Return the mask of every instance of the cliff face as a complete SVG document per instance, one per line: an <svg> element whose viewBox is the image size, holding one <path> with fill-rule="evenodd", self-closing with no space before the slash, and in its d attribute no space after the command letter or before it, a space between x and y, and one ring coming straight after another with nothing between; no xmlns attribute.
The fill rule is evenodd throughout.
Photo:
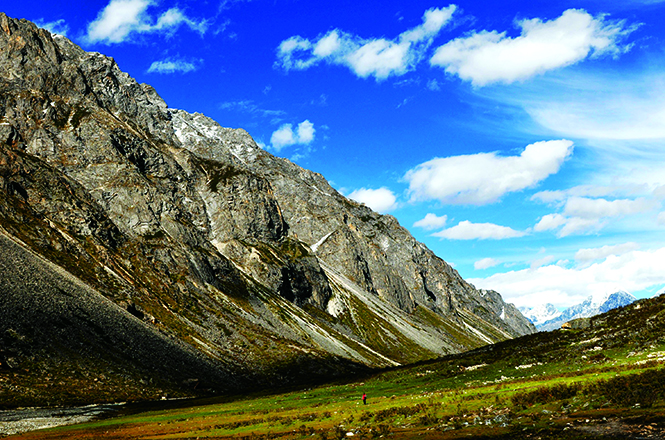
<svg viewBox="0 0 665 440"><path fill-rule="evenodd" d="M263 384L279 380L303 380L299 375L323 376L365 366L393 365L460 351L534 331L533 326L495 292L480 292L463 280L456 271L413 238L392 216L382 216L338 194L321 176L261 150L245 131L224 128L204 116L168 108L152 87L136 82L105 55L85 52L65 38L54 36L26 21L0 16L0 233L25 252L36 253L45 265L54 263L84 283L112 310L140 323L150 339L155 331L177 342L184 353L226 373L207 375L210 382ZM48 348L25 343L25 335L16 334L22 344L4 349L12 364L55 356ZM0 334L15 333L31 324L8 310L0 316ZM1 294L14 296L14 308L22 308L14 277ZM35 327L48 326L58 308L48 308L49 319L34 323ZM97 332L114 332L107 319ZM165 370L164 377L175 379L176 372ZM34 289L33 294L49 295L45 289ZM113 343L104 349L122 353ZM81 322L68 319L72 326L82 327Z"/></svg>

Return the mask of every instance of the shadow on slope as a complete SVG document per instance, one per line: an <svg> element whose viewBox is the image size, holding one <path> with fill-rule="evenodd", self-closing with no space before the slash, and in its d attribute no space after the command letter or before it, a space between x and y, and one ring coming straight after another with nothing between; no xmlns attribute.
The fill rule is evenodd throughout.
<svg viewBox="0 0 665 440"><path fill-rule="evenodd" d="M25 248L0 231L0 400L0 408L33 405L54 405L112 401L158 399L165 396L175 397L196 396L258 388L267 385L252 381L248 377L231 374L221 360L212 359L184 343L132 315L65 271ZM307 374L312 365L289 365L289 368L303 371L301 382L315 380Z"/></svg>

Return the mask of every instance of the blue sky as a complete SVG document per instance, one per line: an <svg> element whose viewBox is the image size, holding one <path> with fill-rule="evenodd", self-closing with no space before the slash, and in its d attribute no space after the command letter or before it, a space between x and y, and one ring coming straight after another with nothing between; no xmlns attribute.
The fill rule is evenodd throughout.
<svg viewBox="0 0 665 440"><path fill-rule="evenodd" d="M625 290L639 297L652 296L665 285L665 1L570 1L436 2L256 0L120 0L52 2L26 0L5 5L4 12L15 18L25 18L66 36L87 50L113 56L121 68L141 82L152 84L170 107L203 113L227 127L243 127L267 150L323 175L342 193L396 218L416 237L478 287L493 288L520 307L548 303L564 308L585 298Z"/></svg>

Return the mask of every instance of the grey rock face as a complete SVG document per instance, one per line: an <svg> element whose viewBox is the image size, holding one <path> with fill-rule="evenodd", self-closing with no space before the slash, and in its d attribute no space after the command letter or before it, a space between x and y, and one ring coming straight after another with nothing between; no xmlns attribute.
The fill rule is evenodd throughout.
<svg viewBox="0 0 665 440"><path fill-rule="evenodd" d="M0 223L5 233L21 240L30 249L62 267L103 296L142 315L144 320L209 359L228 377L250 378L256 382L294 380L304 371L320 376L347 371L356 363L372 366L393 365L460 351L534 331L533 327L495 292L480 292L463 280L455 270L419 243L392 216L383 216L340 195L321 176L261 150L245 130L224 128L202 115L169 108L150 85L138 84L105 55L85 52L64 37L56 37L26 21L0 16Z"/></svg>
<svg viewBox="0 0 665 440"><path fill-rule="evenodd" d="M496 292L482 294L463 280L455 270L417 241L391 216L379 215L368 208L344 197L331 187L321 175L301 168L285 159L278 158L260 149L246 131L223 128L210 119L198 114L191 115L183 111L171 111L175 130L184 147L199 155L220 161L241 162L249 169L270 182L288 227L288 235L310 245L317 257L366 290L410 313L419 306L447 316L455 316L459 308L475 314L481 313L486 320L512 336L532 332L533 328L512 305L507 305ZM503 310L507 310L508 320L500 319Z"/></svg>

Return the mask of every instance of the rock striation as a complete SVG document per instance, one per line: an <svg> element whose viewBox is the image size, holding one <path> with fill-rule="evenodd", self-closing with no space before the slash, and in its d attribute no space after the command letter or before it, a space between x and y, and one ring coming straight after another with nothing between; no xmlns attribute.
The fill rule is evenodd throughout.
<svg viewBox="0 0 665 440"><path fill-rule="evenodd" d="M496 292L476 290L452 268L415 239L393 217L378 214L336 192L322 176L261 150L245 130L225 128L203 115L169 108L150 85L140 84L119 69L112 57L86 52L67 39L0 13L0 235L14 251L0 254L0 264L12 264L11 255L34 255L36 260L32 273L51 273L53 264L86 289L83 296L64 286L58 291L69 298L67 308L47 307L21 314L34 301L52 304L56 294L44 284L52 277L35 276L36 289L27 289L13 273L0 289L7 301L0 317L0 334L6 339L0 355L0 371L36 361L50 372L63 352L45 344L30 343L28 327L45 336L57 320L75 338L64 345L90 345L90 352L105 352L103 367L116 371L123 358L137 374L159 377L159 386L136 385L143 390L186 389L184 384L207 383L207 389L228 390L244 387L302 382L372 367L392 366L462 351L532 332L536 329ZM169 367L162 354L173 343L180 367ZM71 319L76 302L91 319ZM84 308L94 303L105 304L93 313ZM127 346L137 347L134 357L124 355Z"/></svg>

